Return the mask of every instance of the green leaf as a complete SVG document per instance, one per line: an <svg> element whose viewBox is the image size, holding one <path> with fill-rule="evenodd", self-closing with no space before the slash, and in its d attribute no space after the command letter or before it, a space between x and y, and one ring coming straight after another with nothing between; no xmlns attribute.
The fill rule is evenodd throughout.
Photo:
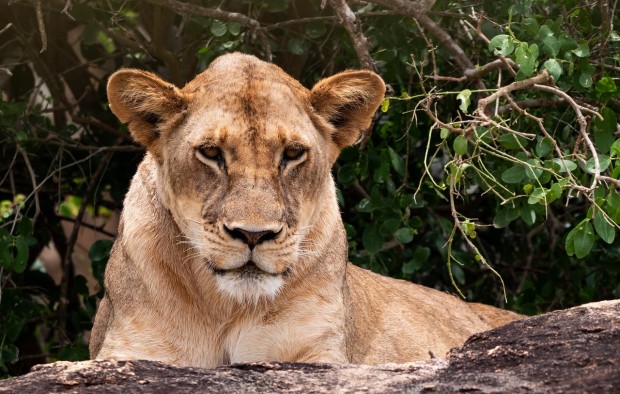
<svg viewBox="0 0 620 394"><path fill-rule="evenodd" d="M505 34L501 34L496 36L491 39L488 45L489 51L493 52L496 55L501 55L506 56L512 53L514 49L514 45L510 36Z"/></svg>
<svg viewBox="0 0 620 394"><path fill-rule="evenodd" d="M518 218L520 214L520 210L515 208L502 208L497 214L494 218L493 223L495 228L503 228L509 225L509 223Z"/></svg>
<svg viewBox="0 0 620 394"><path fill-rule="evenodd" d="M511 133L506 134L501 134L497 140L504 148L512 150L520 150L527 145L527 141L524 137L516 136Z"/></svg>
<svg viewBox="0 0 620 394"><path fill-rule="evenodd" d="M528 199L528 204L532 205L540 203L543 204L547 204L546 198L547 190L547 189L540 187L538 187L531 193Z"/></svg>
<svg viewBox="0 0 620 394"><path fill-rule="evenodd" d="M611 145L610 150L610 156L611 158L615 158L620 157L620 139L618 139Z"/></svg>
<svg viewBox="0 0 620 394"><path fill-rule="evenodd" d="M467 138L462 135L458 135L455 139L453 143L453 148L456 154L461 155L463 155L467 153L467 149L468 143Z"/></svg>
<svg viewBox="0 0 620 394"><path fill-rule="evenodd" d="M553 159L554 165L554 169L559 172L562 173L569 171L573 171L577 168L577 164L574 162L569 160L563 159L555 158Z"/></svg>
<svg viewBox="0 0 620 394"><path fill-rule="evenodd" d="M580 74L579 79L579 83L582 87L587 88L591 87L593 83L592 78L592 74L588 72L584 72Z"/></svg>
<svg viewBox="0 0 620 394"><path fill-rule="evenodd" d="M440 131L440 138L444 139L448 137L450 133L448 129L446 128L441 128Z"/></svg>
<svg viewBox="0 0 620 394"><path fill-rule="evenodd" d="M533 206L531 205L525 205L521 207L520 214L521 219L527 224L529 225L533 225L535 223L536 219L536 213Z"/></svg>
<svg viewBox="0 0 620 394"><path fill-rule="evenodd" d="M287 47L290 52L295 55L303 55L306 51L306 42L299 38L293 37L289 39L287 43Z"/></svg>
<svg viewBox="0 0 620 394"><path fill-rule="evenodd" d="M18 232L21 236L25 237L31 234L32 234L32 222L29 218L25 217L23 217L18 226Z"/></svg>
<svg viewBox="0 0 620 394"><path fill-rule="evenodd" d="M396 238L402 243L406 244L407 243L411 242L413 239L413 231L409 228L399 228L395 233Z"/></svg>
<svg viewBox="0 0 620 394"><path fill-rule="evenodd" d="M463 89L457 96L457 99L461 101L461 103L459 106L460 110L465 113L468 113L468 110L470 103L471 90L467 89Z"/></svg>
<svg viewBox="0 0 620 394"><path fill-rule="evenodd" d="M423 267L424 263L426 263L430 255L430 249L427 247L423 247L417 246L414 251L412 258L410 261L403 265L401 269L403 274L410 275L419 270Z"/></svg>
<svg viewBox="0 0 620 394"><path fill-rule="evenodd" d="M324 35L327 31L327 29L324 22L319 21L314 21L316 22L311 22L306 25L306 30L305 28L306 33L310 38L315 39L320 37Z"/></svg>
<svg viewBox="0 0 620 394"><path fill-rule="evenodd" d="M220 37L226 34L227 30L227 27L225 23L219 20L213 20L211 26L210 30L213 35L217 37Z"/></svg>
<svg viewBox="0 0 620 394"><path fill-rule="evenodd" d="M14 257L13 264L12 268L14 272L19 273L23 272L25 270L28 258L29 252L26 238L21 236L15 237L15 245L16 253Z"/></svg>
<svg viewBox="0 0 620 394"><path fill-rule="evenodd" d="M389 155L392 166L397 173L402 176L404 175L405 171L405 163L402 157L397 154L390 146L388 150Z"/></svg>
<svg viewBox="0 0 620 394"><path fill-rule="evenodd" d="M544 67L548 70L550 74L554 79L556 81L559 79L562 74L562 67L560 63L555 59L549 59L544 63Z"/></svg>
<svg viewBox="0 0 620 394"><path fill-rule="evenodd" d="M553 149L553 145L550 139L546 137L544 138L539 139L535 147L535 151L537 156L541 158L547 156Z"/></svg>
<svg viewBox="0 0 620 394"><path fill-rule="evenodd" d="M501 178L504 182L512 184L521 182L526 176L525 168L519 165L515 165L502 173Z"/></svg>
<svg viewBox="0 0 620 394"><path fill-rule="evenodd" d="M528 77L533 73L536 67L538 55L539 53L537 44L532 44L528 46L528 43L520 43L515 52L515 57L516 61L520 68L520 72L523 76Z"/></svg>
<svg viewBox="0 0 620 394"><path fill-rule="evenodd" d="M582 258L588 255L592 248L594 244L594 232L591 224L589 219L585 219L575 228L570 232L575 234L573 239L574 249L574 253L577 258Z"/></svg>
<svg viewBox="0 0 620 394"><path fill-rule="evenodd" d="M239 35L241 30L241 26L239 23L233 22L230 22L226 23L227 30L234 36L238 36Z"/></svg>
<svg viewBox="0 0 620 394"><path fill-rule="evenodd" d="M533 180L537 179L542 175L543 171L540 167L541 165L540 161L537 159L528 159L527 162L530 166L526 166L525 169L526 176L530 179Z"/></svg>
<svg viewBox="0 0 620 394"><path fill-rule="evenodd" d="M376 254L382 249L383 245L383 238L379 232L376 225L368 225L364 230L362 237L362 242L364 247L369 254Z"/></svg>
<svg viewBox="0 0 620 394"><path fill-rule="evenodd" d="M339 168L338 174L338 180L342 183L347 186L356 181L356 175L357 169L355 163L348 163Z"/></svg>
<svg viewBox="0 0 620 394"><path fill-rule="evenodd" d="M606 220L603 214L598 210L594 215L593 219L594 227L597 233L606 243L611 244L615 241L615 227Z"/></svg>
<svg viewBox="0 0 620 394"><path fill-rule="evenodd" d="M393 236L396 231L400 226L401 224L401 219L391 218L383 222L383 223L380 227L380 233L385 237L389 237Z"/></svg>
<svg viewBox="0 0 620 394"><path fill-rule="evenodd" d="M590 55L589 47L587 43L582 43L577 46L578 47L570 52L574 53L577 57L586 57Z"/></svg>
<svg viewBox="0 0 620 394"><path fill-rule="evenodd" d="M94 262L100 262L109 260L110 252L114 241L108 240L96 240L92 245L88 253L89 259Z"/></svg>
<svg viewBox="0 0 620 394"><path fill-rule="evenodd" d="M549 204L558 199L562 196L562 192L563 192L561 185L558 183L553 183L547 193L547 203Z"/></svg>
<svg viewBox="0 0 620 394"><path fill-rule="evenodd" d="M548 55L552 56L556 56L559 52L561 45L560 41L556 38L555 37L550 35L546 37L542 40L543 44L543 48Z"/></svg>
<svg viewBox="0 0 620 394"><path fill-rule="evenodd" d="M390 104L390 102L388 98L385 98L382 103L381 107L381 111L384 113L386 113L388 111Z"/></svg>
<svg viewBox="0 0 620 394"><path fill-rule="evenodd" d="M614 93L618 91L617 87L613 78L609 77L602 77L597 83L595 89L596 95L600 98L609 93Z"/></svg>
<svg viewBox="0 0 620 394"><path fill-rule="evenodd" d="M359 212L369 213L373 211L375 208L372 203L368 198L363 198L356 206L356 210Z"/></svg>
<svg viewBox="0 0 620 394"><path fill-rule="evenodd" d="M599 162L600 172L602 172L606 170L609 166L611 162L610 157L609 157L605 155L599 155L598 158L599 158ZM595 163L594 158L590 158L585 164L584 169L584 171L590 174L594 174L595 172Z"/></svg>

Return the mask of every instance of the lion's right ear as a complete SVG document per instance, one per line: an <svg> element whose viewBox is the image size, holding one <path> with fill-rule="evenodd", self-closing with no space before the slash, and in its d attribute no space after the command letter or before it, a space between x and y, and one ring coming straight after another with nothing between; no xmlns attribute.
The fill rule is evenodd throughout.
<svg viewBox="0 0 620 394"><path fill-rule="evenodd" d="M164 81L155 75L146 71L131 69L123 69L112 74L108 81L107 92L111 110L119 119L123 123L127 123L130 132L135 140L158 157L160 150L159 138L162 132L161 125L171 118L179 114L186 108L187 104L180 90L173 85Z"/></svg>

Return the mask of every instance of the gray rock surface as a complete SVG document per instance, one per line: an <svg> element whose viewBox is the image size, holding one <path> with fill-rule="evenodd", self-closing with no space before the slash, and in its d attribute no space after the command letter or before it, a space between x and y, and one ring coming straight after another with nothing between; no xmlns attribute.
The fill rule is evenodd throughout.
<svg viewBox="0 0 620 394"><path fill-rule="evenodd" d="M61 362L36 366L29 374L0 381L0 393L155 393L159 392L256 393L281 392L316 393L353 392L415 392L433 393L456 392L514 393L531 392L620 393L620 300L601 302L546 314L511 323L505 326L472 336L461 348L453 349L447 360L435 359L415 363L372 366L288 363L269 363L239 364L210 369L176 367L152 361L103 361Z"/></svg>

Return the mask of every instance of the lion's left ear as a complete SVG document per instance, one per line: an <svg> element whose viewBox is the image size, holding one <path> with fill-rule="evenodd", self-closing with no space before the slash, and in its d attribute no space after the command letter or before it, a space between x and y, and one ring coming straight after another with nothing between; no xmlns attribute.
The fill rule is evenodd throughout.
<svg viewBox="0 0 620 394"><path fill-rule="evenodd" d="M361 70L357 71L346 71L320 81L311 89L311 104L317 113L336 128L331 137L333 141L340 150L355 143L360 137L362 132L369 128L374 114L384 98L385 90L385 85L381 77L370 71Z"/></svg>

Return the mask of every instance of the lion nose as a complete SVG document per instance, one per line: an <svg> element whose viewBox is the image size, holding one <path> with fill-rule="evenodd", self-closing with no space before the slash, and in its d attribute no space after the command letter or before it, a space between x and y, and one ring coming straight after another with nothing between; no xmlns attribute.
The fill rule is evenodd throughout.
<svg viewBox="0 0 620 394"><path fill-rule="evenodd" d="M270 240L275 239L281 230L277 231L268 230L262 231L250 231L240 228L235 228L231 229L224 225L225 230L232 238L241 240L243 242L248 245L251 249L255 246L259 244Z"/></svg>

